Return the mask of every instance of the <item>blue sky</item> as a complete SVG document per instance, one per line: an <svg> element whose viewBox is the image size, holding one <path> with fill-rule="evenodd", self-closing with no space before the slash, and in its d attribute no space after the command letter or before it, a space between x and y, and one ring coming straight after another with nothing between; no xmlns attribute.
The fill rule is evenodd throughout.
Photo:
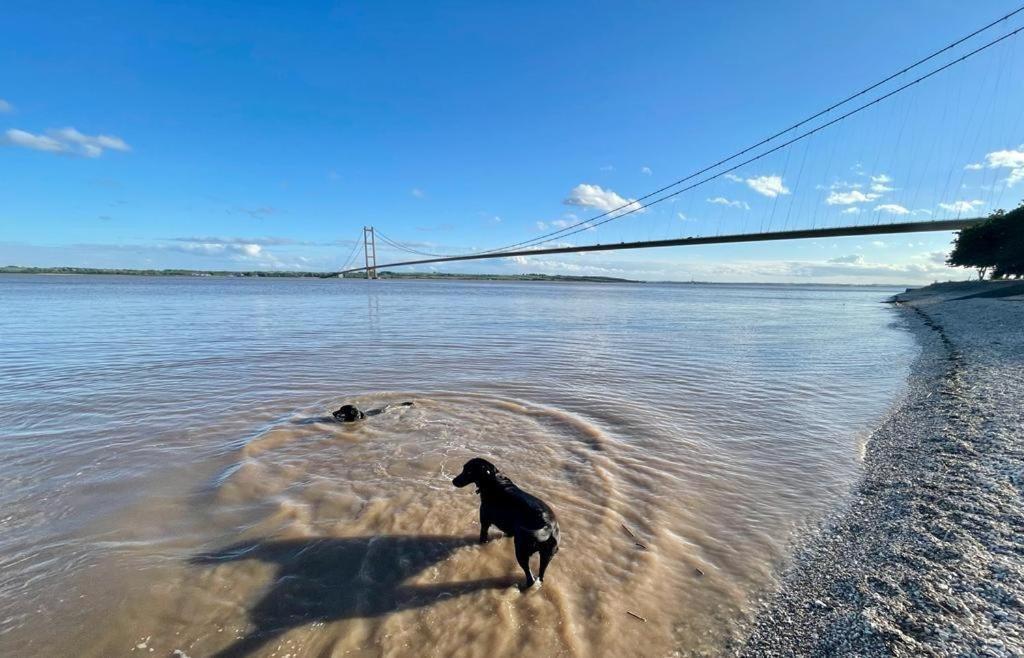
<svg viewBox="0 0 1024 658"><path fill-rule="evenodd" d="M341 266L364 224L424 251L455 252L527 240L636 198L774 132L1016 8L1013 2L552 3L144 2L13 2L5 3L0 44L0 264L330 270ZM827 131L660 205L564 241L605 242L787 228L979 215L1024 199L1023 34ZM918 283L967 275L941 266L950 233L720 246L457 263L440 268L450 271L581 273L659 279ZM1024 14L970 43L976 46L1024 23ZM380 262L406 257L381 249Z"/></svg>

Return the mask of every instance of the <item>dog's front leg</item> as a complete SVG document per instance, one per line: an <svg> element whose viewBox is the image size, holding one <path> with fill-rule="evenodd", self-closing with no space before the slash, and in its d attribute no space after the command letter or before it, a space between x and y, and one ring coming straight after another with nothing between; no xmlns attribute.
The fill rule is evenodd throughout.
<svg viewBox="0 0 1024 658"><path fill-rule="evenodd" d="M517 561L525 573L526 579L525 583L519 588L524 591L530 588L535 583L535 578L530 568L529 560L535 549L532 540L517 533L514 538L515 546L515 554Z"/></svg>
<svg viewBox="0 0 1024 658"><path fill-rule="evenodd" d="M488 533L491 522L483 507L480 511L480 538L479 540L481 544L488 542Z"/></svg>

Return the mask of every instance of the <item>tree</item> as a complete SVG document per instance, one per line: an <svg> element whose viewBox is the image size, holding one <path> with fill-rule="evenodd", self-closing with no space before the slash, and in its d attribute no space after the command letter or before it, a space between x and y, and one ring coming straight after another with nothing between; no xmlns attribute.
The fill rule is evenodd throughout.
<svg viewBox="0 0 1024 658"><path fill-rule="evenodd" d="M981 279L991 270L991 278L996 279L1024 276L1024 204L1009 212L997 209L982 223L960 230L955 240L953 249L947 260L947 265L977 268Z"/></svg>

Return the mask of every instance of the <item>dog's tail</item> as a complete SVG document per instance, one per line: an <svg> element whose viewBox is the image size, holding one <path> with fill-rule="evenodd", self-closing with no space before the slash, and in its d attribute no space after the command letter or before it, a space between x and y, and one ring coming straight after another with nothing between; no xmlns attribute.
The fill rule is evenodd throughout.
<svg viewBox="0 0 1024 658"><path fill-rule="evenodd" d="M553 523L533 532L535 538L538 543L549 547L551 556L557 552L560 539L560 531L557 523Z"/></svg>

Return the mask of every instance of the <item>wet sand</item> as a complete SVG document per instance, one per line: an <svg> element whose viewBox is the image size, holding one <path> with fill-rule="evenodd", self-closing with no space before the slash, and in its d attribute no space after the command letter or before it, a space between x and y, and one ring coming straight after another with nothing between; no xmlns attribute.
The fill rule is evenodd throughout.
<svg viewBox="0 0 1024 658"><path fill-rule="evenodd" d="M847 507L803 543L783 581L781 589L765 606L747 643L736 652L743 656L961 656L1024 656L1024 313L1024 287L1019 283L963 283L938 285L898 295L895 299L924 350L915 365L906 401L868 441L864 475Z"/></svg>

